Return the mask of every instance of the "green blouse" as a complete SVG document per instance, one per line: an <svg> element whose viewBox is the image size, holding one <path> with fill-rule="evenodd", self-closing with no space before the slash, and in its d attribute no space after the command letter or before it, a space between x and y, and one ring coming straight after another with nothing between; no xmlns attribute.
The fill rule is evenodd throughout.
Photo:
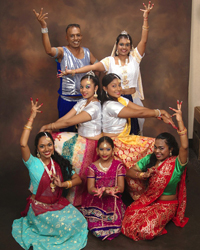
<svg viewBox="0 0 200 250"><path fill-rule="evenodd" d="M163 195L172 195L176 194L176 191L177 185L179 182L181 178L181 176L187 164L187 162L184 164L181 163L179 157L180 156L178 156L175 161L175 167L171 178L168 184L163 193ZM145 172L147 169L147 165L150 161L151 154L148 155L136 163L136 167L137 167L139 171Z"/></svg>

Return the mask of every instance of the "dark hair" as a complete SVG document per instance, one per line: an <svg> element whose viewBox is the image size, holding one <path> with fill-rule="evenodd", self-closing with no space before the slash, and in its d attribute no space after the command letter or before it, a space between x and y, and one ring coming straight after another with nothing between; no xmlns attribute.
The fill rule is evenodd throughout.
<svg viewBox="0 0 200 250"><path fill-rule="evenodd" d="M169 133L165 132L160 134L156 137L156 141L158 139L165 140L165 143L168 145L169 149L169 150L173 148L172 153L173 156L177 156L179 153L179 147L177 142L174 136ZM150 161L148 165L147 163L147 168L150 168L156 164L157 159L154 153L153 153L150 158Z"/></svg>
<svg viewBox="0 0 200 250"><path fill-rule="evenodd" d="M131 40L130 41L130 47L132 50L132 39L130 35L128 34L119 34L116 40L116 46L117 46L121 38L122 39L123 38ZM115 50L115 57L117 55Z"/></svg>
<svg viewBox="0 0 200 250"><path fill-rule="evenodd" d="M96 75L94 75L87 73L89 74L84 75L81 79L81 81L85 79L88 79L89 76L90 78L93 82L94 84L94 86L98 86L97 95L99 96L97 97L100 101L101 99L101 91L99 79Z"/></svg>
<svg viewBox="0 0 200 250"><path fill-rule="evenodd" d="M51 156L54 161L59 165L63 176L63 180L65 181L71 179L72 175L72 166L70 162L66 159L61 156L56 150L54 150L54 154ZM54 145L54 141L52 135L48 132L40 132L36 135L35 140L35 154L37 157L37 149L39 141L40 138L47 135L51 140L53 143ZM63 195L66 196L66 189L63 189Z"/></svg>
<svg viewBox="0 0 200 250"><path fill-rule="evenodd" d="M104 136L102 137L98 140L97 147L99 147L101 143L105 141L106 142L109 144L111 144L109 145L113 148L112 149L114 148L114 144L112 139L111 138L107 136Z"/></svg>
<svg viewBox="0 0 200 250"><path fill-rule="evenodd" d="M119 79L121 80L119 76L118 75L113 73L108 73L110 74L105 75L102 80L102 85L103 87L107 87L114 79ZM114 101L114 99L110 96L102 89L102 95L101 99L102 98L101 100L102 104L106 101L110 100Z"/></svg>
<svg viewBox="0 0 200 250"><path fill-rule="evenodd" d="M66 34L68 30L68 29L72 27L75 27L80 29L80 25L78 24L69 24L66 29Z"/></svg>

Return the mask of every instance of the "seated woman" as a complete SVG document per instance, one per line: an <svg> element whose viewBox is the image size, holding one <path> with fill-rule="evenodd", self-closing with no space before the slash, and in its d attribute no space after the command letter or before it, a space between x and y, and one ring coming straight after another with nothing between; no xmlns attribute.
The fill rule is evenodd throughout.
<svg viewBox="0 0 200 250"><path fill-rule="evenodd" d="M148 154L153 152L154 143L155 139L147 137L133 135L129 135L130 131L130 118L141 117L145 118L150 117L162 118L166 123L172 122L171 117L165 110L154 110L142 107L137 105L133 103L129 100L121 96L121 81L118 75L111 73L103 77L102 82L103 89L102 94L102 121L103 131L104 135L112 137L115 145L115 156L123 161L127 169L128 169L139 160ZM134 200L138 199L140 195L146 187L144 181L140 180L135 180L127 178L129 192L131 196Z"/></svg>
<svg viewBox="0 0 200 250"><path fill-rule="evenodd" d="M80 85L80 91L84 99L80 101L64 116L53 123L42 126L41 131L49 131L59 129L78 124L78 134L74 133L64 132L54 133L52 134L54 138L55 142L55 146L57 150L62 156L70 161L74 168L77 174L81 177L82 181L82 185L72 188L69 192L67 198L71 203L76 206L80 206L82 202L82 194L86 189L86 169L92 162L96 160L96 150L97 140L102 136L101 127L101 104L99 100L101 96L99 85L99 81L97 76L95 76L93 72L89 72L88 74L82 77Z"/></svg>
<svg viewBox="0 0 200 250"><path fill-rule="evenodd" d="M34 157L30 152L29 146L27 145L33 122L36 116L37 112L42 112L38 109L43 105L38 105L37 99L35 105L31 99L32 106L30 118L24 128L20 141L23 161L28 169L31 181L30 190L32 194L29 198L26 209L23 213L23 217L14 221L12 228L12 234L15 239L24 249L28 249L32 246L34 250L45 249L64 249L68 248L76 250L81 249L86 246L88 233L87 226L87 222L83 216L66 198L62 197L63 188L59 187L60 186L67 188L80 184L81 180L79 176L72 171L72 167L68 160L66 160L55 151L53 137L47 132L40 132L35 139L35 152L38 157Z"/></svg>
<svg viewBox="0 0 200 250"><path fill-rule="evenodd" d="M111 240L116 237L121 233L121 225L122 221L125 211L125 206L122 201L120 193L123 193L124 189L124 177L126 172L125 168L121 162L113 159L113 155L114 145L112 140L110 137L104 136L99 139L97 147L97 151L100 158L95 162L89 166L87 176L87 181L88 193L83 202L81 209L81 211L88 220L88 227L91 232L97 237L103 240L106 239Z"/></svg>
<svg viewBox="0 0 200 250"><path fill-rule="evenodd" d="M58 76L62 77L63 75L68 74L78 74L86 72L93 70L109 73L114 73L119 75L122 81L122 87L121 94L123 95L131 101L143 107L142 101L144 98L143 90L140 71L140 63L144 55L148 38L148 33L149 29L148 22L148 17L150 12L153 8L154 4L151 4L150 0L147 6L143 3L145 9L140 9L143 13L143 22L141 39L135 49L133 48L131 36L125 31L121 32L116 39L116 40L111 56L107 57L103 59L99 62L92 65L88 65L78 69L72 70L65 69L65 72L61 72ZM144 118L131 118L131 134L143 134L143 128Z"/></svg>
<svg viewBox="0 0 200 250"><path fill-rule="evenodd" d="M122 225L122 233L136 241L145 239L150 240L157 236L162 235L167 233L165 226L171 220L178 226L183 227L189 219L184 217L186 205L186 187L185 183L186 167L188 156L188 145L187 130L184 126L181 109L181 103L177 102L177 109L171 109L174 110L179 129L177 131L180 136L181 145L179 150L175 137L168 133L162 133L156 137L154 149L154 153L149 155L142 159L133 167L127 172L127 175L132 178L144 179L149 177L149 184L147 189L138 200L132 203L126 210Z"/></svg>

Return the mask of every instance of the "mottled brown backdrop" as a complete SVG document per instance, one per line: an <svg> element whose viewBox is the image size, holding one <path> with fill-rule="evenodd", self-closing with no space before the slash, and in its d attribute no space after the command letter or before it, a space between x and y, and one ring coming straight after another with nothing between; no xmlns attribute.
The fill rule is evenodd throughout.
<svg viewBox="0 0 200 250"><path fill-rule="evenodd" d="M110 54L117 35L123 30L128 31L132 36L135 47L140 40L143 17L140 10L143 0L109 0L105 1L95 0L25 0L11 0L9 1L1 1L0 16L1 59L0 63L1 75L1 86L0 91L1 99L0 116L1 122L0 126L1 136L0 144L1 174L1 181L4 187L4 191L1 195L1 205L5 199L12 198L12 206L8 206L6 200L3 208L6 213L10 213L16 218L19 211L14 211L17 201L16 194L20 193L24 199L28 193L27 189L28 181L28 174L21 160L19 141L23 127L27 120L30 110L30 97L37 98L44 103L43 114L38 115L30 139L30 145L32 145L34 136L41 126L45 123L55 121L57 117L57 91L59 87L59 81L56 77L56 62L46 55L42 46L40 26L32 11L33 7L38 11L42 6L48 14L48 24L50 39L53 46L66 45L65 36L65 29L68 23L80 23L84 37L82 45L89 48L99 60ZM189 62L190 40L191 0L155 0L155 6L149 17L149 24L150 28L146 54L141 64L141 68L145 97L144 106L152 108L168 109L169 105L175 107L177 99L183 100L183 114L185 123L187 127ZM163 131L169 131L176 135L176 131L154 118L146 120L144 132L146 136L154 136Z"/></svg>

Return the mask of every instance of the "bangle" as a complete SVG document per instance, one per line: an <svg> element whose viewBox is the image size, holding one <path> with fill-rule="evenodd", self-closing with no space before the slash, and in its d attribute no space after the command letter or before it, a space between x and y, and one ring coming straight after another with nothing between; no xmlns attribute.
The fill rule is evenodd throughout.
<svg viewBox="0 0 200 250"><path fill-rule="evenodd" d="M47 27L45 28L41 28L41 33L43 34L48 33L48 28Z"/></svg>
<svg viewBox="0 0 200 250"><path fill-rule="evenodd" d="M180 134L180 136L188 135L187 134L187 132L183 134Z"/></svg>
<svg viewBox="0 0 200 250"><path fill-rule="evenodd" d="M66 188L71 188L72 186L72 181L67 181L67 183L68 187Z"/></svg>
<svg viewBox="0 0 200 250"><path fill-rule="evenodd" d="M155 113L155 117L157 118L161 118L162 114L161 116L161 111L158 109L154 109Z"/></svg>
<svg viewBox="0 0 200 250"><path fill-rule="evenodd" d="M149 26L144 26L143 24L142 29L145 30L149 30Z"/></svg>
<svg viewBox="0 0 200 250"><path fill-rule="evenodd" d="M24 128L24 129L31 130L32 130L32 127L30 126L25 125Z"/></svg>
<svg viewBox="0 0 200 250"><path fill-rule="evenodd" d="M76 73L76 70L75 69L71 71L73 72L71 74L73 77Z"/></svg>
<svg viewBox="0 0 200 250"><path fill-rule="evenodd" d="M136 178L140 179L142 172L138 172L138 170L135 175Z"/></svg>
<svg viewBox="0 0 200 250"><path fill-rule="evenodd" d="M180 136L188 134L187 133L187 129L185 128L182 130L177 130L177 132Z"/></svg>

